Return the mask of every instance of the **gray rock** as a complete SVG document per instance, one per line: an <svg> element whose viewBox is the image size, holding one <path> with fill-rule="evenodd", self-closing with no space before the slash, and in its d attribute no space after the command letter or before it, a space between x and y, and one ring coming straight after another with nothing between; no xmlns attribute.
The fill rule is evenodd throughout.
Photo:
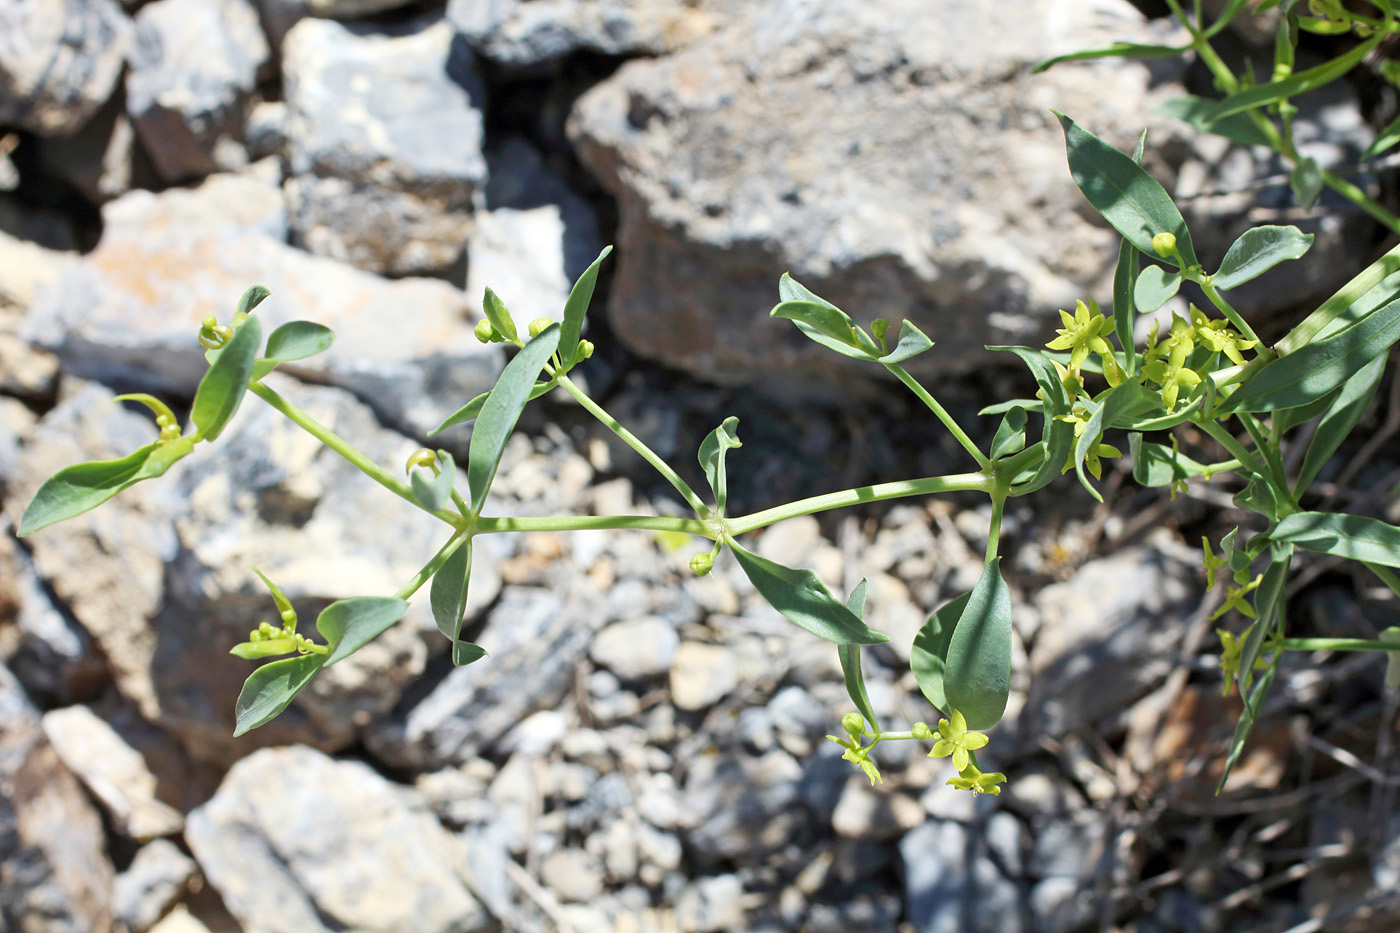
<svg viewBox="0 0 1400 933"><path fill-rule="evenodd" d="M890 839L900 836L924 822L924 813L917 801L905 794L872 787L868 779L862 775L851 775L832 815L832 827L838 835L853 839Z"/></svg>
<svg viewBox="0 0 1400 933"><path fill-rule="evenodd" d="M169 840L160 839L147 844L137 851L129 867L115 878L113 884L113 907L116 920L132 933L142 933L154 926L181 896L198 871L198 865Z"/></svg>
<svg viewBox="0 0 1400 933"><path fill-rule="evenodd" d="M783 751L776 750L760 757L725 753L697 756L687 764L682 787L694 824L683 837L702 866L726 859L757 859L786 845L805 818L799 804L802 770L795 760Z"/></svg>
<svg viewBox="0 0 1400 933"><path fill-rule="evenodd" d="M1149 40L1141 16L1129 4L1032 2L1000 26L996 42L981 41L985 10L970 0L947 5L931 18L922 0L749 3L725 29L671 56L628 64L580 98L569 123L578 154L620 202L619 257L609 313L618 334L641 354L729 383L776 375L827 382L842 360L809 341L787 322L767 319L782 270L868 323L870 315L911 319L939 343L918 362L937 372L980 365L983 343L1030 343L1055 308L1071 306L1087 283L1104 287L1115 244L1109 230L1091 222L1064 164L1063 137L1047 107L1095 115L1095 130L1115 141L1135 139L1155 97L1141 64L1116 62L1029 76L1027 67L1047 55L1111 38Z"/></svg>
<svg viewBox="0 0 1400 933"><path fill-rule="evenodd" d="M171 183L200 178L219 170L233 168L245 160L239 141L247 97L256 84L259 69L267 62L270 52L255 10L248 0L154 0L135 14L136 33L127 85L127 107L144 147L162 178Z"/></svg>
<svg viewBox="0 0 1400 933"><path fill-rule="evenodd" d="M978 852L978 840L967 825L955 822L928 821L905 835L898 845L904 864L906 906L909 923L917 933L1017 933L1030 928L1020 909L1020 893L1017 886L1000 875L991 861Z"/></svg>
<svg viewBox="0 0 1400 933"><path fill-rule="evenodd" d="M687 641L679 645L674 654L670 674L671 701L680 709L691 711L705 709L729 694L739 684L740 674L734 651L729 646Z"/></svg>
<svg viewBox="0 0 1400 933"><path fill-rule="evenodd" d="M713 933L717 931L738 929L744 924L744 911L741 901L744 892L740 878L733 873L701 879L684 889L676 899L676 919L680 929L686 933Z"/></svg>
<svg viewBox="0 0 1400 933"><path fill-rule="evenodd" d="M104 236L98 247L37 295L19 331L24 338L58 354L69 374L190 397L207 366L196 338L200 320L211 313L226 322L240 294L256 282L269 288L273 296L257 308L265 333L292 319L309 319L335 329L339 341L332 350L288 368L318 381L347 386L372 405L382 421L422 436L458 406L491 387L503 363L499 348L483 346L470 333L475 320L462 293L444 282L412 279L389 282L287 246L284 208L280 191L253 178L220 174L193 190L175 189L159 194L133 192L104 207ZM412 308L411 327L397 311Z"/></svg>
<svg viewBox="0 0 1400 933"><path fill-rule="evenodd" d="M189 814L186 837L206 877L244 928L272 933L325 933L343 928L386 933L407 929L429 933L467 933L492 929L490 919L456 873L452 842L418 792L391 784L363 763L334 760L305 747L261 750L234 765L213 800ZM363 851L376 853L373 858L354 857Z"/></svg>
<svg viewBox="0 0 1400 933"><path fill-rule="evenodd" d="M474 71L471 49L457 40L445 20L421 19L385 32L309 18L298 23L286 37L283 62L287 106L290 178L286 185L295 243L316 254L336 258L367 270L398 275L445 270L458 261L472 228L472 211L480 205L488 168L481 151L483 88Z"/></svg>
<svg viewBox="0 0 1400 933"><path fill-rule="evenodd" d="M17 125L41 135L67 134L79 129L112 94L131 44L132 25L114 0L38 0L34 2L12 2L0 6L0 124Z"/></svg>
<svg viewBox="0 0 1400 933"><path fill-rule="evenodd" d="M39 716L8 668L0 666L0 783L0 865L0 926L21 932L84 933L108 929L111 922L110 889L113 871L106 855L101 820L74 777L66 770L42 732Z"/></svg>
<svg viewBox="0 0 1400 933"><path fill-rule="evenodd" d="M307 17L316 17L338 19L362 17L395 9L408 5L413 0L254 0L259 9L264 27L275 51L280 50L287 32L298 22Z"/></svg>
<svg viewBox="0 0 1400 933"><path fill-rule="evenodd" d="M661 675L669 670L679 645L679 636L670 624L655 615L637 619L618 622L604 628L598 633L589 649L589 654L594 662L607 668L623 680L638 680Z"/></svg>
<svg viewBox="0 0 1400 933"><path fill-rule="evenodd" d="M250 158L257 159L273 156L281 157L284 153L287 145L286 126L288 111L287 105L281 101L265 101L257 104L250 109L244 129L244 140Z"/></svg>
<svg viewBox="0 0 1400 933"><path fill-rule="evenodd" d="M567 848L555 850L545 858L540 867L540 879L549 891L565 901L584 903L593 901L602 893L604 876L603 870L594 857L583 850Z"/></svg>
<svg viewBox="0 0 1400 933"><path fill-rule="evenodd" d="M57 380L58 364L53 355L31 346L17 335L36 293L59 278L72 256L0 231L0 391L30 398L43 397L51 393Z"/></svg>
<svg viewBox="0 0 1400 933"><path fill-rule="evenodd" d="M30 694L44 702L69 703L95 692L107 678L106 668L94 650L86 631L56 606L41 585L30 557L7 537L0 541L0 602L0 633L9 625L9 633L0 637L0 656Z"/></svg>
<svg viewBox="0 0 1400 933"><path fill-rule="evenodd" d="M103 807L117 831L129 838L141 840L178 833L183 827L183 814L156 798L157 780L138 751L126 743L116 730L86 706L76 705L50 711L43 716L43 729L61 759ZM160 917L158 913L147 922L147 927Z"/></svg>
<svg viewBox="0 0 1400 933"><path fill-rule="evenodd" d="M45 170L69 182L94 204L102 204L124 193L132 187L136 133L126 111L124 94L115 94L80 129L69 135L40 138L36 140L36 159L43 165Z"/></svg>
<svg viewBox="0 0 1400 933"><path fill-rule="evenodd" d="M533 68L584 49L610 55L653 55L677 49L717 30L744 7L738 0L702 0L693 3L674 0L459 0L450 0L447 13L454 26L485 57L513 68Z"/></svg>

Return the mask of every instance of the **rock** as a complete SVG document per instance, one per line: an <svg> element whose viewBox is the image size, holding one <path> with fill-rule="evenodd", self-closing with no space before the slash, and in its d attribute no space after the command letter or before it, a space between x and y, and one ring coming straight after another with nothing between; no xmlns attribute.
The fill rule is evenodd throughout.
<svg viewBox="0 0 1400 933"><path fill-rule="evenodd" d="M182 905L177 905L175 909L152 928L150 933L211 933L208 927Z"/></svg>
<svg viewBox="0 0 1400 933"><path fill-rule="evenodd" d="M390 28L349 26L326 20L306 19L294 26L284 44L283 65L288 116L290 178L286 187L292 214L293 242L316 254L336 258L366 270L397 275L444 271L458 261L472 228L472 211L479 206L488 168L482 153L484 92L468 46L455 40L447 22L429 18Z"/></svg>
<svg viewBox="0 0 1400 933"><path fill-rule="evenodd" d="M670 688L674 705L683 710L691 711L705 709L733 691L739 682L738 665L733 651L726 646L687 641L679 645L675 652L670 672Z"/></svg>
<svg viewBox="0 0 1400 933"><path fill-rule="evenodd" d="M132 25L114 0L38 0L25 3L6 3L0 10L0 124L17 125L41 135L67 134L79 129L113 92L132 42Z"/></svg>
<svg viewBox="0 0 1400 933"><path fill-rule="evenodd" d="M76 132L63 136L41 137L35 141L37 162L47 171L71 184L94 204L102 204L124 193L132 187L136 133L126 111L125 94L115 94Z"/></svg>
<svg viewBox="0 0 1400 933"><path fill-rule="evenodd" d="M42 732L39 716L8 669L0 666L0 783L0 861L6 868L0 875L0 921L18 933L89 933L109 929L111 921L110 889L113 871L106 855L101 819L74 778L64 767Z"/></svg>
<svg viewBox="0 0 1400 933"><path fill-rule="evenodd" d="M422 436L461 404L492 387L503 363L500 349L479 344L471 333L475 321L461 292L442 282L413 279L389 282L287 246L284 208L279 190L246 176L214 176L195 189L131 193L105 206L103 241L49 288L41 289L19 331L24 338L58 354L68 374L190 398L207 365L196 337L200 320L210 313L227 322L240 294L257 282L273 293L258 309L265 333L292 319L309 319L335 329L339 341L332 350L288 368L318 381L350 387L387 423ZM412 327L396 311L412 307Z"/></svg>
<svg viewBox="0 0 1400 933"><path fill-rule="evenodd" d="M239 141L247 98L256 85L259 70L271 53L250 0L156 0L141 7L135 16L136 32L127 85L127 107L137 132L158 173L168 184L201 178L216 171L234 168L247 160Z"/></svg>
<svg viewBox="0 0 1400 933"><path fill-rule="evenodd" d="M94 650L88 634L55 605L41 585L31 559L6 536L0 540L0 610L0 656L31 696L45 703L71 703L96 693L108 678L105 666Z"/></svg>
<svg viewBox="0 0 1400 933"><path fill-rule="evenodd" d="M618 622L604 628L598 633L589 649L589 655L594 662L610 670L624 681L640 680L664 674L670 669L680 643L674 627L659 617L649 616L638 619Z"/></svg>
<svg viewBox="0 0 1400 933"><path fill-rule="evenodd" d="M58 370L57 360L49 353L33 348L17 335L36 293L59 278L71 259L70 255L0 232L0 391L30 398L47 396L53 390Z"/></svg>
<svg viewBox="0 0 1400 933"><path fill-rule="evenodd" d="M298 21L310 16L335 19L358 18L385 12L408 5L413 0L255 0L260 10L262 21L275 51L280 49L286 34Z"/></svg>
<svg viewBox="0 0 1400 933"><path fill-rule="evenodd" d="M759 859L791 842L793 834L805 820L799 803L802 769L790 755L777 749L762 756L722 753L699 756L687 764L682 788L694 825L683 835L701 866L727 859Z"/></svg>
<svg viewBox="0 0 1400 933"><path fill-rule="evenodd" d="M454 26L483 56L511 68L534 68L581 50L621 56L654 55L676 49L716 31L744 7L738 0L703 0L678 4L672 0L503 0L449 0L448 15Z"/></svg>
<svg viewBox="0 0 1400 933"><path fill-rule="evenodd" d="M422 933L468 933L493 929L488 917L455 871L452 842L418 792L391 784L361 762L337 761L302 746L258 751L234 765L215 797L189 815L185 835L203 872L242 927L275 933L323 933L346 928L387 933L411 928ZM374 859L354 858L352 853L373 851Z"/></svg>
<svg viewBox="0 0 1400 933"><path fill-rule="evenodd" d="M641 354L721 382L738 383L774 376L828 384L846 362L763 312L775 304L777 278L784 270L838 306L912 320L939 344L914 364L942 374L983 364L982 344L1042 342L1046 316L1089 290L1105 293L1115 242L1110 230L1092 221L1065 167L1062 133L1046 107L1094 115L1094 130L1121 145L1136 137L1155 97L1142 64L1116 61L1059 69L1031 79L1028 66L1049 55L1106 40L1154 41L1140 14L1127 3L1031 2L986 43L982 5L964 0L930 18L921 0L839 1L817 5L748 4L713 35L671 56L630 62L580 98L568 125L580 157L619 202L618 265L609 305L610 321L620 337Z"/></svg>
<svg viewBox="0 0 1400 933"><path fill-rule="evenodd" d="M198 871L198 865L169 840L157 839L138 850L129 867L115 878L113 885L113 906L116 920L132 933L141 933L153 927L183 893Z"/></svg>
<svg viewBox="0 0 1400 933"><path fill-rule="evenodd" d="M178 833L183 826L183 814L156 798L157 781L138 751L129 746L112 727L86 706L76 705L47 712L43 718L43 729L60 758L104 808L117 831L131 839L142 840ZM144 924L149 926L159 919L159 912Z"/></svg>
<svg viewBox="0 0 1400 933"><path fill-rule="evenodd" d="M1015 884L1001 876L991 861L978 851L978 841L966 825L956 822L928 821L906 834L898 844L904 867L907 919L916 933L1019 933L1028 929L1021 908L1022 894Z"/></svg>
<svg viewBox="0 0 1400 933"><path fill-rule="evenodd" d="M244 140L250 159L259 159L271 156L283 157L287 145L286 127L288 112L287 104L282 101L263 101L253 106L249 112L244 129Z"/></svg>
<svg viewBox="0 0 1400 933"><path fill-rule="evenodd" d="M838 835L853 839L890 839L900 836L924 822L924 813L918 802L908 795L872 787L868 779L858 774L849 778L832 816L832 827Z"/></svg>
<svg viewBox="0 0 1400 933"><path fill-rule="evenodd" d="M590 854L578 849L558 849L548 855L540 865L540 878L546 888L564 901L587 903L594 900L602 893L604 876L601 868Z"/></svg>
<svg viewBox="0 0 1400 933"><path fill-rule="evenodd" d="M744 910L742 904L743 886L739 877L733 873L702 879L682 891L676 900L676 918L680 929L686 933L715 933L719 931L739 929L744 925Z"/></svg>

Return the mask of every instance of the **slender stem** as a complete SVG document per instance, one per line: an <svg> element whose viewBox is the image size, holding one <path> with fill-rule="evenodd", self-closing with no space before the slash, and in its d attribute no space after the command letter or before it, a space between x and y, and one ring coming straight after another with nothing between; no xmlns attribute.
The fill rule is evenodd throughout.
<svg viewBox="0 0 1400 933"><path fill-rule="evenodd" d="M763 527L788 518L865 503L905 497L960 491L979 491L991 494L995 487L994 480L982 473L964 473L864 486L809 498L725 521L729 535L737 535Z"/></svg>
<svg viewBox="0 0 1400 933"><path fill-rule="evenodd" d="M989 566L997 557L999 545L1000 531L1007 492L1005 488L999 486L992 496L992 513L989 526L987 547L986 547L984 563Z"/></svg>
<svg viewBox="0 0 1400 933"><path fill-rule="evenodd" d="M885 363L886 368L904 383L939 419L949 431L974 458L980 468L985 470L991 462L934 397L898 363Z"/></svg>
<svg viewBox="0 0 1400 933"><path fill-rule="evenodd" d="M631 529L684 533L715 539L719 534L718 523L689 518L666 516L557 516L535 517L483 517L478 518L473 528L473 534L508 532L544 531L610 530Z"/></svg>
<svg viewBox="0 0 1400 933"><path fill-rule="evenodd" d="M454 534L442 548L406 583L394 594L397 598L406 600L411 598L442 566L454 552L470 539L465 533L458 532Z"/></svg>
<svg viewBox="0 0 1400 933"><path fill-rule="evenodd" d="M1383 207L1368 195L1358 186L1340 175L1324 169L1321 173L1322 181L1329 187L1394 232L1400 234L1400 218Z"/></svg>
<svg viewBox="0 0 1400 933"><path fill-rule="evenodd" d="M1277 494L1281 496L1280 500L1296 507L1285 473L1276 443L1270 444L1261 424L1252 414L1241 412L1236 415L1248 432L1267 465Z"/></svg>
<svg viewBox="0 0 1400 933"><path fill-rule="evenodd" d="M1400 596L1400 575L1398 575L1391 569L1382 565L1371 562L1363 562L1390 590L1398 596Z"/></svg>
<svg viewBox="0 0 1400 933"><path fill-rule="evenodd" d="M557 377L558 385L563 388L591 414L611 430L655 469L677 490L696 513L704 518L713 515L710 509L681 477L643 442L629 431L607 412L590 398L564 374Z"/></svg>
<svg viewBox="0 0 1400 933"><path fill-rule="evenodd" d="M1235 326L1245 338L1255 341L1257 346L1263 346L1257 335L1243 318L1220 294L1218 290L1207 281L1203 281L1198 284L1206 296Z"/></svg>
<svg viewBox="0 0 1400 933"><path fill-rule="evenodd" d="M1259 475L1264 476L1268 471L1259 458L1252 454L1227 431L1223 427L1213 420L1203 418L1192 422L1208 433L1231 453L1238 460L1249 469Z"/></svg>
<svg viewBox="0 0 1400 933"><path fill-rule="evenodd" d="M364 456L360 451L263 383L256 381L249 383L249 390L276 410L350 463L373 480L411 504L454 527L460 527L464 521L462 517L444 508L436 511L426 510L419 504L410 487Z"/></svg>
<svg viewBox="0 0 1400 933"><path fill-rule="evenodd" d="M1279 641L1279 646L1286 650L1315 651L1319 650L1400 652L1400 641L1384 641L1361 639L1322 638L1290 638Z"/></svg>

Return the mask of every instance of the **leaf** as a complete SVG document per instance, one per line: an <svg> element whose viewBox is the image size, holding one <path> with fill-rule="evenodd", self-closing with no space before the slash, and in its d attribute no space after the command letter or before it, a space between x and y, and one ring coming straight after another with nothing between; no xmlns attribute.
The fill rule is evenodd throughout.
<svg viewBox="0 0 1400 933"><path fill-rule="evenodd" d="M429 438L448 428L477 418L490 393L488 392L474 398L447 418L435 428L428 432ZM532 387L527 401L532 401L546 394L556 386L556 381L552 378L546 381L538 382Z"/></svg>
<svg viewBox="0 0 1400 933"><path fill-rule="evenodd" d="M1321 470L1355 426L1371 403L1379 386L1387 359L1386 355L1378 355L1345 382L1326 410L1308 446L1295 488L1295 493L1300 493L1308 488Z"/></svg>
<svg viewBox="0 0 1400 933"><path fill-rule="evenodd" d="M1227 290L1251 280L1279 263L1300 258L1308 251L1314 239L1313 234L1303 234L1298 228L1291 226L1259 226L1246 231L1229 248L1218 270L1211 278L1211 283L1216 289Z"/></svg>
<svg viewBox="0 0 1400 933"><path fill-rule="evenodd" d="M249 314L270 295L270 291L262 285L253 285L246 290L240 298L235 310L235 314Z"/></svg>
<svg viewBox="0 0 1400 933"><path fill-rule="evenodd" d="M294 609L283 591L256 567L252 567L253 571L263 583L273 598L280 617L287 613L292 613L293 619L295 616Z"/></svg>
<svg viewBox="0 0 1400 933"><path fill-rule="evenodd" d="M1022 408L1028 413L1042 413L1044 405L1039 399L1014 398L1008 400L988 405L978 411L979 416L1003 415L1015 408Z"/></svg>
<svg viewBox="0 0 1400 933"><path fill-rule="evenodd" d="M582 274L574 285L567 299L559 332L558 346L564 369L568 369L578 361L578 345L583 321L592 297L601 263L613 249L610 244L604 248L597 258Z"/></svg>
<svg viewBox="0 0 1400 933"><path fill-rule="evenodd" d="M814 331L850 349L856 347L858 339L855 335L854 322L842 311L829 304L806 301L783 301L770 310L770 317L792 320L806 333Z"/></svg>
<svg viewBox="0 0 1400 933"><path fill-rule="evenodd" d="M519 338L514 322L506 306L490 287L486 287L484 292L483 309L485 316L492 326L493 330L510 342L514 343Z"/></svg>
<svg viewBox="0 0 1400 933"><path fill-rule="evenodd" d="M1220 413L1270 411L1304 405L1323 397L1338 388L1377 356L1382 355L1400 336L1400 300L1395 300L1332 335L1314 341L1268 364L1217 407Z"/></svg>
<svg viewBox="0 0 1400 933"><path fill-rule="evenodd" d="M442 634L455 644L460 636L460 627L466 611L472 555L472 542L468 538L452 553L433 576L430 591L430 606L437 627Z"/></svg>
<svg viewBox="0 0 1400 933"><path fill-rule="evenodd" d="M736 436L738 419L734 417L727 417L722 424L711 432L700 445L698 458L711 489L715 496L717 514L723 516L727 503L727 477L725 461L728 450L743 446Z"/></svg>
<svg viewBox="0 0 1400 933"><path fill-rule="evenodd" d="M485 649L471 642L458 640L453 647L453 666L465 666L479 660L487 654Z"/></svg>
<svg viewBox="0 0 1400 933"><path fill-rule="evenodd" d="M325 656L317 653L269 662L255 669L248 677L235 704L235 738L270 721L282 712L323 665Z"/></svg>
<svg viewBox="0 0 1400 933"><path fill-rule="evenodd" d="M1299 512L1286 517L1268 534L1271 540L1293 544L1306 550L1391 567L1400 567L1400 527L1366 516L1335 513Z"/></svg>
<svg viewBox="0 0 1400 933"><path fill-rule="evenodd" d="M22 537L53 524L85 513L111 498L130 485L157 445L152 443L121 459L80 463L62 469L46 480L39 488L24 512L17 534Z"/></svg>
<svg viewBox="0 0 1400 933"><path fill-rule="evenodd" d="M1219 116L1221 102L1188 95L1167 101L1153 109L1155 113L1180 119L1201 131L1216 134L1240 145L1273 148L1270 140L1246 114L1236 114L1224 117Z"/></svg>
<svg viewBox="0 0 1400 933"><path fill-rule="evenodd" d="M1074 436L1072 426L1065 421L1047 421L1048 433L1045 440L1040 443L1044 448L1044 458L1035 473L1029 478L1019 483L1013 491L1018 496L1041 489L1060 476L1062 472L1061 467L1068 459L1073 448Z"/></svg>
<svg viewBox="0 0 1400 933"><path fill-rule="evenodd" d="M227 344L219 350L197 387L190 417L201 438L212 441L219 436L240 405L253 372L253 366L261 341L260 325L256 317L250 315L240 324Z"/></svg>
<svg viewBox="0 0 1400 933"><path fill-rule="evenodd" d="M860 646L856 644L844 644L838 646L838 656L842 669L848 695L860 713L873 730L879 730L867 693L860 662ZM867 581L862 579L853 591L845 606L858 618L862 619L867 589Z"/></svg>
<svg viewBox="0 0 1400 933"><path fill-rule="evenodd" d="M230 654L245 660L256 660L264 658L291 654L297 650L297 642L291 638L274 638L253 642L243 642L230 649Z"/></svg>
<svg viewBox="0 0 1400 933"><path fill-rule="evenodd" d="M436 512L448 502L455 477L456 465L451 453L439 449L436 453L438 472L435 476L429 468L416 468L410 472L410 485L418 503L431 512Z"/></svg>
<svg viewBox="0 0 1400 933"><path fill-rule="evenodd" d="M1313 157L1304 157L1299 160L1290 174L1290 186L1297 204L1306 211L1312 208L1323 188L1324 182L1320 167Z"/></svg>
<svg viewBox="0 0 1400 933"><path fill-rule="evenodd" d="M1142 268L1133 289L1133 301L1140 313L1149 313L1155 311L1178 292L1183 279L1179 271L1169 271L1158 265L1149 265Z"/></svg>
<svg viewBox="0 0 1400 933"><path fill-rule="evenodd" d="M1254 664L1267 635L1272 631L1282 633L1284 592L1283 584L1288 576L1291 552L1279 560L1272 562L1256 594L1256 608L1259 618L1250 629L1240 652L1238 674L1241 695L1244 700L1243 708L1239 717L1216 789L1217 795L1221 792L1241 754L1270 690L1283 655L1281 651L1275 653L1268 668L1249 690L1249 680L1253 673Z"/></svg>
<svg viewBox="0 0 1400 933"><path fill-rule="evenodd" d="M1190 50L1191 46L1175 46L1149 45L1124 42L1115 42L1107 46L1082 50L1057 56L1041 61L1033 67L1032 74L1038 74L1062 62L1114 57L1137 59L1148 59L1174 56Z"/></svg>
<svg viewBox="0 0 1400 933"><path fill-rule="evenodd" d="M406 600L393 597L354 597L334 602L318 615L316 629L325 637L330 650L324 662L327 667L354 653L401 618L408 608Z"/></svg>
<svg viewBox="0 0 1400 933"><path fill-rule="evenodd" d="M1163 444L1142 441L1142 434L1134 433L1129 436L1130 455L1133 459L1133 475L1136 482L1145 487L1170 486L1205 473L1205 466Z"/></svg>
<svg viewBox="0 0 1400 933"><path fill-rule="evenodd" d="M1397 116L1378 132L1374 140L1363 153L1361 157L1363 161L1377 156L1394 147L1400 140L1400 116Z"/></svg>
<svg viewBox="0 0 1400 933"><path fill-rule="evenodd" d="M496 472L506 443L528 400L539 374L560 344L562 327L554 323L530 341L506 366L482 407L469 442L467 476L473 514L479 515Z"/></svg>
<svg viewBox="0 0 1400 933"><path fill-rule="evenodd" d="M1010 661L1012 638L1010 594L1000 573L998 556L989 563L971 594L954 630L947 652L944 688L948 703L963 715L969 729L979 730L992 727L1001 719L1009 694Z"/></svg>
<svg viewBox="0 0 1400 933"><path fill-rule="evenodd" d="M1254 685L1244 704L1235 728L1230 747L1225 759L1222 775L1216 787L1217 796L1223 791L1230 775L1239 758L1257 720L1258 715L1270 690L1281 659L1281 655L1276 656L1270 666Z"/></svg>
<svg viewBox="0 0 1400 933"><path fill-rule="evenodd" d="M751 553L727 537L726 542L746 575L761 595L778 611L801 628L836 644L877 644L889 641L889 636L869 629L861 619L832 595L813 571L789 568Z"/></svg>
<svg viewBox="0 0 1400 933"><path fill-rule="evenodd" d="M1092 206L1123 236L1145 255L1154 257L1158 255L1152 246L1152 237L1159 233L1172 233L1176 239L1178 257L1163 260L1189 268L1198 264L1189 232L1182 216L1163 187L1131 158L1082 128L1067 116L1052 110L1060 120L1065 133L1069 166L1074 180Z"/></svg>
<svg viewBox="0 0 1400 933"><path fill-rule="evenodd" d="M880 362L887 364L901 363L924 352L934 346L934 342L908 320L902 320L898 344L894 349L880 358Z"/></svg>
<svg viewBox="0 0 1400 933"><path fill-rule="evenodd" d="M869 337L854 329L854 324L846 314L830 302L816 295L784 273L779 282L780 304L770 312L770 316L785 317L792 320L805 335L816 342L845 356L865 360L880 357L880 350ZM777 314L778 308L787 304L820 306L821 310L812 309L811 314L836 331L834 336L807 320ZM802 309L796 307L789 309L795 313L802 313Z"/></svg>
<svg viewBox="0 0 1400 933"><path fill-rule="evenodd" d="M1068 397L1055 369L1042 351L1022 346L986 346L986 350L1009 352L1015 354L1029 368L1039 387L1042 400L1047 407L1047 413L1051 416L1068 414L1070 407Z"/></svg>
<svg viewBox="0 0 1400 933"><path fill-rule="evenodd" d="M1130 378L1137 372L1138 358L1134 333L1134 323L1137 311L1133 299L1133 287L1138 276L1139 252L1125 238L1120 244L1114 279L1112 309L1115 334L1123 351L1126 375Z"/></svg>
<svg viewBox="0 0 1400 933"><path fill-rule="evenodd" d="M991 458L995 460L1020 451L1025 447L1027 418L1025 409L1015 406L1005 414L995 434L991 449Z"/></svg>
<svg viewBox="0 0 1400 933"><path fill-rule="evenodd" d="M1287 99L1322 86L1340 77L1362 62L1365 57L1384 37L1386 33L1378 33L1334 59L1323 64L1302 72L1296 72L1280 80L1254 86L1228 96L1218 104L1217 118L1227 116Z"/></svg>
<svg viewBox="0 0 1400 933"><path fill-rule="evenodd" d="M1081 484L1097 501L1102 502L1102 497L1090 482L1084 471L1084 462L1093 444L1099 440L1105 428L1114 424L1117 420L1141 405L1141 387L1135 383L1124 382L1106 392L1097 400L1082 400L1081 402L1090 413L1090 418L1083 432L1077 436L1074 446L1074 467Z"/></svg>
<svg viewBox="0 0 1400 933"><path fill-rule="evenodd" d="M335 334L329 327L308 321L292 321L278 327L269 335L264 353L264 361L289 362L308 358L329 349L335 341Z"/></svg>
<svg viewBox="0 0 1400 933"><path fill-rule="evenodd" d="M1397 245L1366 267L1279 341L1274 347L1281 356L1285 356L1310 343L1326 333L1333 333L1360 320L1400 293L1400 249Z"/></svg>
<svg viewBox="0 0 1400 933"><path fill-rule="evenodd" d="M1271 522L1276 522L1279 517L1279 503L1271 484L1256 476L1250 478L1245 488L1235 494L1232 499L1235 505L1243 509L1255 512L1264 516Z"/></svg>
<svg viewBox="0 0 1400 933"><path fill-rule="evenodd" d="M1223 30L1245 5L1246 0L1231 0L1211 25L1205 29L1203 36L1208 39Z"/></svg>
<svg viewBox="0 0 1400 933"><path fill-rule="evenodd" d="M932 613L916 635L911 652L910 666L923 693L930 703L945 714L950 716L953 708L947 699L945 689L946 660L949 647L956 627L972 594L970 591L955 598Z"/></svg>

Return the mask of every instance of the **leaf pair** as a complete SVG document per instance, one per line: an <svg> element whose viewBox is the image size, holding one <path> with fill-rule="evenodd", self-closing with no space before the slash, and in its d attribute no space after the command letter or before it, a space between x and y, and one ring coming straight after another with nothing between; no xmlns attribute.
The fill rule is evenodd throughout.
<svg viewBox="0 0 1400 933"><path fill-rule="evenodd" d="M893 350L885 351L841 309L816 295L786 274L781 277L779 287L780 303L772 309L769 316L792 320L801 331L812 340L842 355L856 359L877 361L887 365L896 365L924 352L935 344L909 320L902 321L898 342Z"/></svg>
<svg viewBox="0 0 1400 933"><path fill-rule="evenodd" d="M1009 694L1012 631L1010 594L999 570L999 557L986 566L976 588L942 606L931 615L915 638L909 663L922 692L934 706L949 715L955 710L962 713L969 729L985 729L995 725L1003 715Z"/></svg>

